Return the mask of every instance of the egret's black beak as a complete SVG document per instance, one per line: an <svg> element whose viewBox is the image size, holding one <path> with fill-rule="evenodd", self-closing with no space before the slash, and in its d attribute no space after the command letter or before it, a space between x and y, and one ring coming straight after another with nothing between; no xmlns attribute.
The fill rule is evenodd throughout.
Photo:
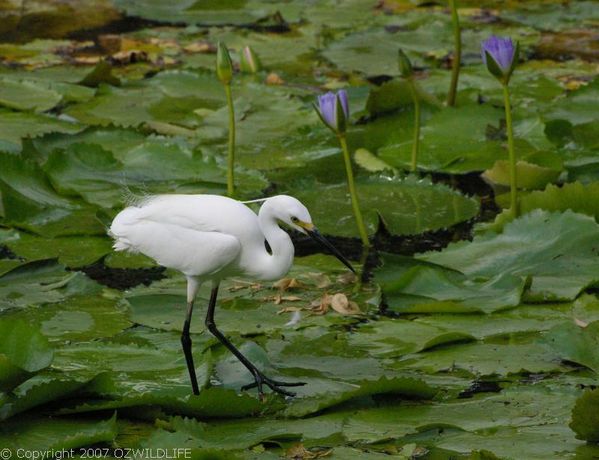
<svg viewBox="0 0 599 460"><path fill-rule="evenodd" d="M327 248L346 266L354 273L356 273L355 270L347 259L315 228L310 229L305 229L307 234L312 238Z"/></svg>

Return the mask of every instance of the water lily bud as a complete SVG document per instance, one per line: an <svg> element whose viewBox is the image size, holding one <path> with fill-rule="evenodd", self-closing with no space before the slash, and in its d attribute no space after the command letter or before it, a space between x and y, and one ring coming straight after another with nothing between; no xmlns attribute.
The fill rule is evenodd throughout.
<svg viewBox="0 0 599 460"><path fill-rule="evenodd" d="M492 75L493 75L504 84L508 83L517 62L519 47L518 43L514 44L511 38L504 38L495 36L491 36L486 40L482 42L481 51L483 61Z"/></svg>
<svg viewBox="0 0 599 460"><path fill-rule="evenodd" d="M321 119L330 129L339 134L346 131L347 120L349 117L349 108L347 92L344 90L340 90L337 94L330 92L327 93L318 97L318 105L314 105L317 113Z"/></svg>
<svg viewBox="0 0 599 460"><path fill-rule="evenodd" d="M242 72L249 73L257 73L262 69L262 65L260 60L258 56L255 52L250 46L245 46L242 50L240 58L240 68Z"/></svg>
<svg viewBox="0 0 599 460"><path fill-rule="evenodd" d="M217 46L217 51L216 72L219 79L223 84L228 84L231 82L233 74L233 67L229 52L225 45L220 41Z"/></svg>
<svg viewBox="0 0 599 460"><path fill-rule="evenodd" d="M409 59L402 49L399 49L398 56L398 62L400 75L405 78L411 78L413 75L413 69L411 63Z"/></svg>

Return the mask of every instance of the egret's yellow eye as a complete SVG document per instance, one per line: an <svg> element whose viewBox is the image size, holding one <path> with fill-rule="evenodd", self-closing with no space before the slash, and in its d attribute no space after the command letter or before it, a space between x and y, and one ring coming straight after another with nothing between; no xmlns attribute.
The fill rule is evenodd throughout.
<svg viewBox="0 0 599 460"><path fill-rule="evenodd" d="M299 219L297 217L293 216L292 218L291 216L291 220L294 224L295 223L299 222Z"/></svg>

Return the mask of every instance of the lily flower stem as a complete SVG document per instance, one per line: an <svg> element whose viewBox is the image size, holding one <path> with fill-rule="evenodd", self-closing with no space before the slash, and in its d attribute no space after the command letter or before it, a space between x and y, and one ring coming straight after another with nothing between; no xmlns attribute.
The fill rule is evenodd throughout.
<svg viewBox="0 0 599 460"><path fill-rule="evenodd" d="M408 78L408 82L414 105L414 128L412 149L411 166L411 171L416 173L417 167L417 160L419 149L420 130L421 116L420 112L421 110L421 105L419 96L414 82L412 78Z"/></svg>
<svg viewBox="0 0 599 460"><path fill-rule="evenodd" d="M516 161L514 148L513 127L511 112L511 108L509 90L507 84L503 84L503 91L507 133L508 141L509 164L510 182L510 206L513 217L518 217L519 213L517 195L517 182Z"/></svg>
<svg viewBox="0 0 599 460"><path fill-rule="evenodd" d="M447 106L455 106L456 95L459 75L461 60L461 32L458 14L456 4L456 0L449 0L449 4L451 11L454 36L454 49L452 67L452 73L450 86L447 99Z"/></svg>
<svg viewBox="0 0 599 460"><path fill-rule="evenodd" d="M230 84L225 84L224 86L228 108L229 116L228 129L229 127L228 146L228 159L227 163L228 167L227 172L227 193L231 198L234 194L234 170L235 148L235 118L234 109Z"/></svg>
<svg viewBox="0 0 599 460"><path fill-rule="evenodd" d="M370 247L370 243L359 205L358 196L356 191L350 155L347 144L346 138L343 133L339 133L338 137L342 150L344 159L349 191L350 193L352 206L362 243L364 247Z"/></svg>

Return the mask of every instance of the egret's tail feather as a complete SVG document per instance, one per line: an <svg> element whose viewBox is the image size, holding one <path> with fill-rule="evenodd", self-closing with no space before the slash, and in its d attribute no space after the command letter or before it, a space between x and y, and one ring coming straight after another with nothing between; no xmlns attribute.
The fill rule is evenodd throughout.
<svg viewBox="0 0 599 460"><path fill-rule="evenodd" d="M112 246L115 251L130 251L135 252L133 247L129 241L121 239L117 239Z"/></svg>

